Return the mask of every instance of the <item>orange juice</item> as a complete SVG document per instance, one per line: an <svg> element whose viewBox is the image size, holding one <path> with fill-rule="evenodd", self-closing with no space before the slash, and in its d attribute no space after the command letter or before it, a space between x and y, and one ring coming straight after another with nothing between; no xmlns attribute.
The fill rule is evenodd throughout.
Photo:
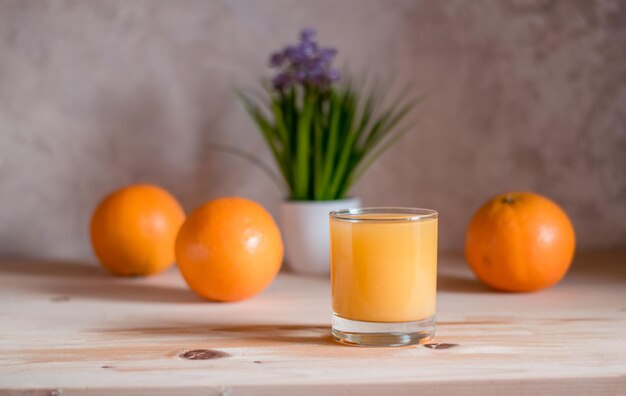
<svg viewBox="0 0 626 396"><path fill-rule="evenodd" d="M435 315L436 299L437 236L437 214L433 211L417 210L413 213L395 213L390 209L381 209L373 210L353 211L338 215L331 214L330 224L331 242L331 271L333 311L339 317L355 321L374 322L413 322L431 318Z"/></svg>

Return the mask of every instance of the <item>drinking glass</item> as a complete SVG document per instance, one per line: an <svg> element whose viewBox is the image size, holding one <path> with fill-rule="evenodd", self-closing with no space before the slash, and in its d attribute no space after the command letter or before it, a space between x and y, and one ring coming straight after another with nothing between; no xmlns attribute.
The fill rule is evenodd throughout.
<svg viewBox="0 0 626 396"><path fill-rule="evenodd" d="M330 212L331 274L333 315L332 332L336 340L345 344L369 346L401 346L425 342L434 336L435 328L438 214L435 210L407 208L364 208L360 209L348 209Z"/></svg>

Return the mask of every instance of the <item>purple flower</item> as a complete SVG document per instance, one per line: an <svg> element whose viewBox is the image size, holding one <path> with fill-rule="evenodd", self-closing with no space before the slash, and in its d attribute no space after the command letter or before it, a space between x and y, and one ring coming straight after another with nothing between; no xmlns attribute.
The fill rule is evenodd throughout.
<svg viewBox="0 0 626 396"><path fill-rule="evenodd" d="M297 53L298 52L297 47L293 46L288 46L284 48L282 52L284 58L288 59L286 60L291 60Z"/></svg>
<svg viewBox="0 0 626 396"><path fill-rule="evenodd" d="M286 47L281 51L273 53L270 58L269 63L271 67L279 69L278 74L274 77L273 82L274 87L278 90L284 90L295 84L305 87L313 87L326 88L333 83L340 79L340 75L338 71L332 68L332 63L338 51L333 48L320 48L315 40L316 30L309 28L301 31L300 36L300 42L295 45L291 45Z"/></svg>
<svg viewBox="0 0 626 396"><path fill-rule="evenodd" d="M283 54L284 53L276 52L272 54L270 58L270 62L269 62L271 67L281 67L285 59L285 58Z"/></svg>
<svg viewBox="0 0 626 396"><path fill-rule="evenodd" d="M274 87L278 90L283 90L288 88L292 85L293 81L292 77L289 74L285 73L279 73L279 74L275 76L272 82Z"/></svg>
<svg viewBox="0 0 626 396"><path fill-rule="evenodd" d="M319 59L327 63L328 63L332 62L335 57L337 53L337 50L333 48L324 48L319 51L319 56L318 54Z"/></svg>
<svg viewBox="0 0 626 396"><path fill-rule="evenodd" d="M329 69L327 72L327 77L330 82L332 82L339 81L341 77L341 73L337 70L335 69Z"/></svg>
<svg viewBox="0 0 626 396"><path fill-rule="evenodd" d="M308 42L312 42L314 39L316 35L316 30L313 28L306 28L301 31L300 36L301 41Z"/></svg>
<svg viewBox="0 0 626 396"><path fill-rule="evenodd" d="M300 47L292 46L290 46L284 49L284 55L288 62L292 64L299 64L306 60L306 55L302 50Z"/></svg>
<svg viewBox="0 0 626 396"><path fill-rule="evenodd" d="M299 70L295 72L295 80L300 83L306 83L308 76L306 71L302 70Z"/></svg>
<svg viewBox="0 0 626 396"><path fill-rule="evenodd" d="M313 57L316 53L317 49L317 45L315 42L303 41L302 41L297 48L298 51L303 55L308 58Z"/></svg>

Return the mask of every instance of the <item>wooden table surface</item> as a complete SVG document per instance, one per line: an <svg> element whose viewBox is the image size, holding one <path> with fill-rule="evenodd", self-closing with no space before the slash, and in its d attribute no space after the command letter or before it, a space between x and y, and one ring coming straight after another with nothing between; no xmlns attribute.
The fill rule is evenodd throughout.
<svg viewBox="0 0 626 396"><path fill-rule="evenodd" d="M626 395L626 253L579 254L568 277L556 287L534 294L505 294L489 291L474 280L460 256L440 257L437 343L455 344L450 348L430 349L422 345L402 348L363 348L338 345L329 337L330 307L329 280L281 274L266 292L246 302L225 304L205 302L188 291L176 269L148 279L122 279L109 276L101 269L78 263L4 260L0 262L0 394L102 395L117 391L122 394L233 395L266 394L270 395L319 394L366 395L404 394L443 395L454 391L469 395L546 393L567 395L578 394Z"/></svg>

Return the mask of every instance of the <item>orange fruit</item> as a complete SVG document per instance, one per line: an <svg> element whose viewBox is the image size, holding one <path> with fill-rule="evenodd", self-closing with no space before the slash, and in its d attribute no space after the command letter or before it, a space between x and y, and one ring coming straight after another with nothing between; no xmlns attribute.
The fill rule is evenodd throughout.
<svg viewBox="0 0 626 396"><path fill-rule="evenodd" d="M191 289L207 299L219 301L237 301L252 297L267 287L278 273L283 259L283 244L279 230L270 214L260 205L244 198L230 197L211 201L203 205L191 213L181 228L176 241L176 257L179 268L185 280Z"/></svg>
<svg viewBox="0 0 626 396"><path fill-rule="evenodd" d="M185 218L185 213L176 199L166 191L159 187L150 185L132 185L113 192L98 205L93 215L91 223L91 239L94 251L103 266L112 273L116 275L129 276L150 275L164 270L174 263L174 244L177 233Z"/></svg>
<svg viewBox="0 0 626 396"><path fill-rule="evenodd" d="M575 249L575 236L573 226L565 212L555 203L547 198L536 194L525 192L512 192L497 196L484 204L473 217L467 231L465 246L465 257L476 276L488 286L503 291L519 292L532 291L552 286L562 279L571 264Z"/></svg>

